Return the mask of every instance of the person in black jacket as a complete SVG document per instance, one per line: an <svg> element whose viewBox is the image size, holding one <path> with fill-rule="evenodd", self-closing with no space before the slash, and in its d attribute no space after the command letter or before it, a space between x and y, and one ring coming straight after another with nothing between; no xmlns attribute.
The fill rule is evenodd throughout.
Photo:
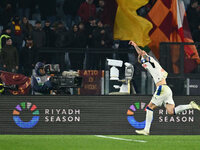
<svg viewBox="0 0 200 150"><path fill-rule="evenodd" d="M77 43L77 47L80 48L86 48L87 44L87 38L85 37L88 37L85 26L86 25L82 22L81 21L78 25L78 30L79 42Z"/></svg>
<svg viewBox="0 0 200 150"><path fill-rule="evenodd" d="M45 45L45 47L53 47L54 45L54 40L55 42L54 36L54 32L51 28L51 22L48 20L46 20L44 25L43 30L45 33L46 40Z"/></svg>
<svg viewBox="0 0 200 150"><path fill-rule="evenodd" d="M92 37L93 37L92 39L94 44L94 48L110 48L112 44L112 36L111 32L112 33L109 27L104 27L103 23L101 23L103 22L99 20L97 23L97 28L94 29L92 33Z"/></svg>
<svg viewBox="0 0 200 150"><path fill-rule="evenodd" d="M6 44L3 48L1 53L2 53L3 66L6 71L11 72L17 72L19 68L19 58L17 50L12 44L12 39L10 38L6 38Z"/></svg>
<svg viewBox="0 0 200 150"><path fill-rule="evenodd" d="M57 26L55 28L55 47L58 48L64 48L69 47L71 41L69 36L69 32L66 29L64 25L60 20L57 24ZM61 68L66 69L64 70L69 70L70 68L70 64L69 55L67 51L64 56L63 58L63 53L55 54L56 56L55 55L56 59L55 62L57 62L59 60L60 65L61 63Z"/></svg>
<svg viewBox="0 0 200 150"><path fill-rule="evenodd" d="M21 54L22 64L24 72L24 73L26 76L30 76L32 75L32 71L34 67L36 62L37 62L37 48L36 50L33 44L33 41L31 36L30 36L26 38L26 43L25 47L23 47Z"/></svg>
<svg viewBox="0 0 200 150"><path fill-rule="evenodd" d="M30 24L28 18L26 17L24 17L23 16L21 25L22 29L22 33L24 34L24 38L25 37L29 36L32 32L33 28L32 24Z"/></svg>
<svg viewBox="0 0 200 150"><path fill-rule="evenodd" d="M107 48L111 48L112 42L112 33L109 29L109 27L104 27L104 26L101 20L97 21L97 27L93 29L92 34L91 43L93 43L92 48L102 48L100 49ZM94 69L104 69L106 58L107 57L111 57L111 55L100 53L102 54L98 54L92 53L90 57L89 62L90 66Z"/></svg>
<svg viewBox="0 0 200 150"><path fill-rule="evenodd" d="M68 46L69 46L70 42L68 38L68 32L65 27L63 23L60 21L56 24L58 25L55 27L55 47L60 48L64 48Z"/></svg>
<svg viewBox="0 0 200 150"><path fill-rule="evenodd" d="M82 39L81 38L78 25L74 24L76 25L73 25L73 27L69 34L70 39L70 43L69 47L72 48L81 48L82 44L84 41L84 39ZM77 69L81 70L83 67L84 53L78 52L80 53L74 52L73 54L73 52L69 54L70 61L71 65L71 69L75 70L79 70ZM80 41L82 40L83 40L83 41Z"/></svg>
<svg viewBox="0 0 200 150"><path fill-rule="evenodd" d="M36 21L35 26L32 32L32 35L31 35L33 39L33 42L36 48L44 47L45 46L45 42L46 38L45 33L42 28L41 22L40 21Z"/></svg>

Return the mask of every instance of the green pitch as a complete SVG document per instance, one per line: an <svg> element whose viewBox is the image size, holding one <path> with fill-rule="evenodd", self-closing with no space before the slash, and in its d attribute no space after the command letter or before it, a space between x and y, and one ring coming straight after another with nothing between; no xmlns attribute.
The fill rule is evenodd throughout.
<svg viewBox="0 0 200 150"><path fill-rule="evenodd" d="M0 150L200 150L200 135L194 136L158 136L152 135L153 136L120 135L108 135L104 136L86 135L0 135Z"/></svg>

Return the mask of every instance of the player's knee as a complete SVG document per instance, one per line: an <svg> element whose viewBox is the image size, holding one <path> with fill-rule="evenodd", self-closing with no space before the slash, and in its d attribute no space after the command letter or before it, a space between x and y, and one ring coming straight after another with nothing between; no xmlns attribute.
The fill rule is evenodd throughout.
<svg viewBox="0 0 200 150"><path fill-rule="evenodd" d="M152 110L154 110L157 106L154 104L150 102L148 105L148 107Z"/></svg>

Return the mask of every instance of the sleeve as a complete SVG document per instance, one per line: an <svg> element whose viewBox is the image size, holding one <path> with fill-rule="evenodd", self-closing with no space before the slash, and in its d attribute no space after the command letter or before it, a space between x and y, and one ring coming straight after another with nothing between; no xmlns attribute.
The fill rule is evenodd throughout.
<svg viewBox="0 0 200 150"><path fill-rule="evenodd" d="M47 81L43 84L45 85L40 86L39 84L38 86L38 83L35 77L32 76L31 81L31 86L33 91L43 93L47 93L45 94L49 93L52 88L52 86L50 82L51 81Z"/></svg>

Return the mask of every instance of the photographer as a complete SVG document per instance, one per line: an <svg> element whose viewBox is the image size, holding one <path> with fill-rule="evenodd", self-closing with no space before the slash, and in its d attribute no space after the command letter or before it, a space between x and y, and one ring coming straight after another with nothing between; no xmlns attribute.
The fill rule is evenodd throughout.
<svg viewBox="0 0 200 150"><path fill-rule="evenodd" d="M35 66L35 73L36 74L32 75L31 80L32 94L35 95L41 95L50 94L51 91L53 87L52 88L52 84L49 80L50 78L51 77L46 74L45 70L44 66L45 67L44 63L41 62L37 62Z"/></svg>

